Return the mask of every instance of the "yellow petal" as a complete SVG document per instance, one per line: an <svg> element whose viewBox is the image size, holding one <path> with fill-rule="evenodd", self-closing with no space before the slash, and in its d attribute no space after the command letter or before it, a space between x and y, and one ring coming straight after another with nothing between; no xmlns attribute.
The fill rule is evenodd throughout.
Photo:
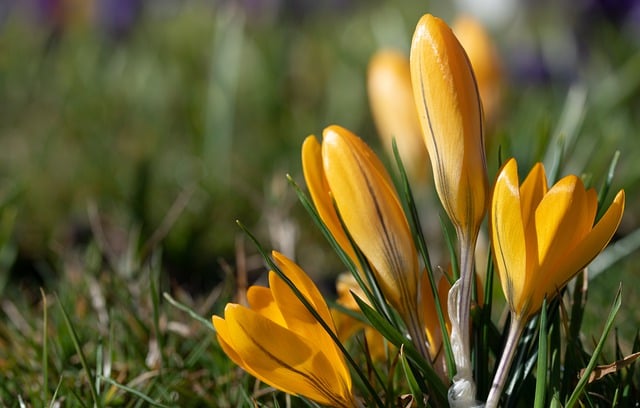
<svg viewBox="0 0 640 408"><path fill-rule="evenodd" d="M247 371L251 374L255 376L255 375L249 367L247 367L242 359L234 349L232 345L229 333L226 322L223 318L214 315L212 318L212 322L216 331L218 342L225 353L235 364L241 367Z"/></svg>
<svg viewBox="0 0 640 408"><path fill-rule="evenodd" d="M589 214L589 205L587 201L587 193L580 179L574 175L570 175L557 182L547 193L535 211L535 221L537 242L538 262L537 268L541 271L542 276L537 279L537 284L541 283L540 279L547 279L546 273L557 273L549 269L560 259L571 255L570 251L591 229L593 222L593 214Z"/></svg>
<svg viewBox="0 0 640 408"><path fill-rule="evenodd" d="M571 249L571 253L559 259L557 264L552 266L554 272L553 279L547 282L544 293L536 294L540 298L545 295L550 296L554 295L560 289L581 270L586 266L604 249L611 239L618 227L623 215L625 203L625 195L623 189L617 194L612 203L605 213L595 226L586 235L580 242Z"/></svg>
<svg viewBox="0 0 640 408"><path fill-rule="evenodd" d="M254 376L264 382L287 393L305 396L322 404L334 406L348 406L347 401L350 401L350 387L345 380L337 375L334 366L343 363L328 360L321 350L314 350L307 345L308 340L284 328L247 308L237 305L229 305L225 310L225 315L230 343L244 363L243 369L248 366Z"/></svg>
<svg viewBox="0 0 640 408"><path fill-rule="evenodd" d="M313 282L297 264L279 252L273 250L272 255L277 265L301 293L311 304L321 317L331 328L335 330L329 309L323 297ZM285 319L288 323L288 327L295 330L290 323L295 325L297 321L308 323L318 326L318 322L295 295L289 286L272 271L269 275L270 287L274 298Z"/></svg>
<svg viewBox="0 0 640 408"><path fill-rule="evenodd" d="M419 22L413 36L410 60L414 95L428 152L431 160L434 179L439 197L449 217L458 230L475 237L485 213L489 188L485 163L482 108L471 66L462 47L450 29L442 20L427 14Z"/></svg>
<svg viewBox="0 0 640 408"><path fill-rule="evenodd" d="M423 139L412 88L409 61L408 57L399 51L387 49L379 51L373 56L368 66L367 81L367 89L373 118L381 140L390 157L393 157L392 146L392 140L395 138L399 153L405 167L412 180L425 180L428 173L428 158Z"/></svg>
<svg viewBox="0 0 640 408"><path fill-rule="evenodd" d="M302 164L304 177L312 200L320 217L340 246L357 266L360 266L354 250L342 227L341 223L334 207L333 201L330 194L330 189L324 174L321 151L321 147L315 136L308 136L303 143L302 150Z"/></svg>
<svg viewBox="0 0 640 408"><path fill-rule="evenodd" d="M530 221L533 219L531 216L548 190L547 183L546 174L542 163L536 163L525 179L520 187L522 213L523 225L528 226Z"/></svg>
<svg viewBox="0 0 640 408"><path fill-rule="evenodd" d="M493 192L490 220L490 224L495 261L506 298L512 310L519 314L527 307L528 300L527 295L524 291L528 278L527 263L527 246L522 216L520 192L516 160L510 159L500 171Z"/></svg>
<svg viewBox="0 0 640 408"><path fill-rule="evenodd" d="M417 257L409 227L396 193L384 168L375 155L361 140L346 129L336 126L332 126L325 129L323 136L322 153L325 173L342 219L353 239L373 266L382 289L388 300L402 313L416 305L418 282L418 270Z"/></svg>
<svg viewBox="0 0 640 408"><path fill-rule="evenodd" d="M344 378L349 376L344 356L331 337L302 303L287 284L274 273L270 271L269 278L270 286L274 299L286 322L287 328L307 339L307 343L317 350L321 350L330 360L342 362L336 368ZM295 286L314 308L333 333L336 333L335 325L329 309L323 297L313 282L297 264L280 253L273 251L272 255L276 263Z"/></svg>

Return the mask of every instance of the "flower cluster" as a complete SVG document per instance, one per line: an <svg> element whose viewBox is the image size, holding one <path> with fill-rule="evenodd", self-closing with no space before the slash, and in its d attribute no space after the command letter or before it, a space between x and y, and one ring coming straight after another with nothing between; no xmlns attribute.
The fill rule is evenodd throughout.
<svg viewBox="0 0 640 408"><path fill-rule="evenodd" d="M433 406L498 406L520 334L548 299L553 299L608 244L622 219L625 197L622 190L597 220L599 202L595 190L586 188L580 178L570 174L549 187L543 164L536 164L521 184L515 158L505 161L491 187L486 165L483 102L489 99L496 105L497 64L476 68L452 30L440 19L427 14L418 21L411 46L410 60L390 51L376 55L369 69L369 88L373 113L386 145L396 137L400 157L409 161L409 176L413 178L427 161L421 150L428 151L436 194L456 233L454 268L432 268L410 189L397 186L377 155L357 135L335 124L324 129L321 141L310 135L302 145L302 165L310 200L301 195L352 274L339 280L340 309L331 313L317 288L295 263L274 251L273 258L278 270L269 273L269 288L252 286L247 293L249 307L229 303L223 317L212 317L219 341L227 356L253 376L278 389L328 406L349 407L370 403L384 406L397 397L376 389L372 376L364 373L343 345L352 334L364 329L371 364L394 355L408 365L405 386L422 405L426 401ZM485 305L475 269L474 252L487 214L490 245L511 318L507 345L500 355L491 391L478 396L472 363L473 296L478 296L477 307ZM354 395L351 374L356 373L371 395ZM401 163L401 180L408 181ZM460 30L470 29L467 21ZM493 50L488 61L496 60ZM395 387L386 385L385 392Z"/></svg>

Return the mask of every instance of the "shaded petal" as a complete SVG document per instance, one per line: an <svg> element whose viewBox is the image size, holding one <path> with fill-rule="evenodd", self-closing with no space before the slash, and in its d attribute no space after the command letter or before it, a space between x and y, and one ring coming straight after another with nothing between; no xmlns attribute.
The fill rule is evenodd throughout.
<svg viewBox="0 0 640 408"><path fill-rule="evenodd" d="M496 264L506 298L512 310L519 314L523 312L528 302L528 294L524 290L528 278L527 261L527 245L522 217L520 190L517 169L517 162L513 159L509 159L500 171L494 187L492 200L490 220L492 243Z"/></svg>
<svg viewBox="0 0 640 408"><path fill-rule="evenodd" d="M422 303L425 328L429 345L429 349L432 358L435 358L441 347L442 341L442 332L439 321L435 302L429 281L429 276L427 272L423 270L421 286L421 303ZM448 293L451 287L450 282L443 273L438 280L437 289L439 300L447 329L450 330L450 323L448 309Z"/></svg>
<svg viewBox="0 0 640 408"><path fill-rule="evenodd" d="M350 241L345 233L335 209L330 193L330 189L324 173L320 142L313 136L308 136L305 140L302 147L302 165L304 177L312 200L320 217L340 246L347 254L358 267L359 265L358 260Z"/></svg>
<svg viewBox="0 0 640 408"><path fill-rule="evenodd" d="M247 298L250 308L256 312L268 318L278 324L284 327L287 326L284 318L273 297L271 290L268 288L260 286L250 286L247 291Z"/></svg>
<svg viewBox="0 0 640 408"><path fill-rule="evenodd" d="M524 223L526 229L532 219L532 215L548 190L546 175L544 167L542 163L536 163L523 182L520 188L523 225Z"/></svg>

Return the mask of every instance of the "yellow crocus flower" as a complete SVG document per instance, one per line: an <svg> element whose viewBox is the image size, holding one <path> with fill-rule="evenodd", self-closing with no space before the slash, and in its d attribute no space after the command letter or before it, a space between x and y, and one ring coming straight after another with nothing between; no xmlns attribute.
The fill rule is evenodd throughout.
<svg viewBox="0 0 640 408"><path fill-rule="evenodd" d="M286 393L303 396L327 406L350 408L357 405L352 395L351 377L343 355L333 340L286 283L272 270L269 274L269 288L256 286L250 287L247 292L249 307L230 303L225 307L224 318L213 315L212 319L221 347L230 359L256 378ZM300 267L280 253L273 252L273 258L278 266L300 291L335 334L335 328L329 309L316 286Z"/></svg>
<svg viewBox="0 0 640 408"><path fill-rule="evenodd" d="M359 138L348 130L338 126L330 126L323 131L322 153L324 172L340 215L351 236L376 271L379 282L387 300L402 313L408 309L415 309L419 282L419 271L417 255L408 223L390 177L373 151Z"/></svg>
<svg viewBox="0 0 640 408"><path fill-rule="evenodd" d="M392 141L395 138L400 156L409 175L412 180L423 181L427 179L428 171L428 157L422 136L422 132L415 103L411 81L410 65L408 56L397 50L385 49L374 54L369 63L367 75L367 87L372 116L383 145L389 156L393 158Z"/></svg>
<svg viewBox="0 0 640 408"><path fill-rule="evenodd" d="M440 19L428 14L420 19L413 36L410 59L412 80L415 98L424 137L431 161L436 189L445 210L458 231L475 237L485 214L489 191L484 146L482 106L471 66L464 50L449 27Z"/></svg>
<svg viewBox="0 0 640 408"><path fill-rule="evenodd" d="M557 293L607 245L617 228L623 215L625 200L624 190L619 191L610 206L600 220L594 225L597 208L597 195L594 189L585 189L581 179L574 175L565 176L549 189L543 165L539 163L535 165L522 184L519 183L516 160L510 159L503 167L499 173L494 189L490 217L491 239L497 267L507 301L515 319L525 322L529 317L538 312L545 297L550 298Z"/></svg>
<svg viewBox="0 0 640 408"><path fill-rule="evenodd" d="M346 129L335 125L326 128L323 133L323 141L318 155L318 143L312 135L303 145L303 164L307 184L314 200L321 217L339 242L344 230L329 225L339 225L339 220L329 207L335 202L340 216L352 239L368 260L386 299L402 315L416 345L424 356L428 355L422 320L421 311L418 307L419 268L417 255L409 225L390 177L379 158L361 139ZM343 248L349 248L349 244L341 244ZM316 165L322 159L322 167ZM319 207L327 207L322 212Z"/></svg>
<svg viewBox="0 0 640 408"><path fill-rule="evenodd" d="M473 254L479 230L487 208L489 189L484 146L484 131L482 105L471 65L463 48L449 27L440 19L428 14L422 17L416 27L411 44L410 63L414 95L432 168L436 189L444 209L456 229L459 244L460 278L450 290L449 309L452 324L451 341L456 363L456 375L449 393L451 403L462 406L473 404L475 397L475 387L472 376L470 351L469 314L473 274Z"/></svg>

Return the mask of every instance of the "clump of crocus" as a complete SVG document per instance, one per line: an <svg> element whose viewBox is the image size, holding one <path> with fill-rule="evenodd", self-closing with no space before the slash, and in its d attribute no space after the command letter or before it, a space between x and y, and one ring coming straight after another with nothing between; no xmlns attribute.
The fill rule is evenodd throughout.
<svg viewBox="0 0 640 408"><path fill-rule="evenodd" d="M465 50L473 69L483 107L485 120L490 128L499 115L503 89L503 76L499 54L490 36L482 24L471 16L464 15L457 17L452 26L453 31Z"/></svg>
<svg viewBox="0 0 640 408"><path fill-rule="evenodd" d="M618 227L623 214L625 199L624 190L619 191L603 216L595 223L598 204L597 194L594 189L585 189L581 179L574 175L565 176L549 189L543 165L537 163L521 185L519 181L516 161L512 159L505 163L499 173L493 192L490 213L491 242L496 266L511 313L511 325L509 335L486 406L491 407L497 406L504 383L518 339L528 319L539 311L545 298L550 299L560 292L569 281L604 249Z"/></svg>
<svg viewBox="0 0 640 408"><path fill-rule="evenodd" d="M411 179L418 182L425 182L428 174L428 157L423 138L412 89L410 68L408 56L397 50L386 49L376 52L369 62L367 76L367 87L372 116L383 145L389 156L393 158L392 141L395 139L400 156Z"/></svg>
<svg viewBox="0 0 640 408"><path fill-rule="evenodd" d="M290 394L303 396L327 406L350 408L357 405L352 395L352 383L350 373L341 351L330 335L301 301L283 279L271 270L269 274L269 287L251 286L247 292L249 307L230 303L225 307L224 318L213 316L212 320L221 346L230 359L256 378L278 389ZM335 333L335 328L329 309L317 288L300 267L280 253L272 252L276 264L307 300L330 329Z"/></svg>
<svg viewBox="0 0 640 408"><path fill-rule="evenodd" d="M333 197L341 219L353 240L367 259L386 299L401 315L417 347L426 358L428 354L419 301L419 287L420 271L417 255L409 225L390 177L374 152L358 137L346 129L335 125L324 129L321 149L317 149L318 143L313 136L308 137L303 148L303 163L307 185L318 208L314 191L321 193L320 206L329 206L326 197ZM319 208L319 215L328 226L333 222L330 218L334 216L329 210L325 212L329 218L325 220ZM311 164L322 162L322 168ZM329 227L332 233L336 229Z"/></svg>
<svg viewBox="0 0 640 408"><path fill-rule="evenodd" d="M475 388L471 371L469 335L469 312L473 273L473 254L478 233L486 211L489 191L484 145L482 105L470 62L463 48L449 27L441 20L431 15L425 15L420 19L413 36L410 59L414 95L432 168L436 189L445 211L455 227L459 241L460 279L452 288L449 304L455 306L449 309L452 325L451 341L454 352L457 372L450 394L451 403L468 404L475 399Z"/></svg>

